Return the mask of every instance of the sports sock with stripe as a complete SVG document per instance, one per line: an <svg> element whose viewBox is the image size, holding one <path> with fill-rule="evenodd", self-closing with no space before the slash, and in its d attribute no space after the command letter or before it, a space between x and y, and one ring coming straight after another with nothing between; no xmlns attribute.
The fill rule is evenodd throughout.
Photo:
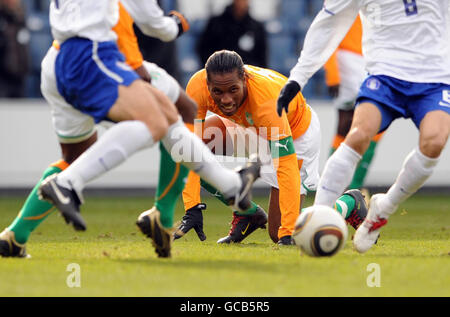
<svg viewBox="0 0 450 317"><path fill-rule="evenodd" d="M375 149L377 145L377 141L371 141L369 147L363 155L362 158L357 167L352 180L349 186L349 189L359 189L363 187L364 181L373 158L375 153Z"/></svg>
<svg viewBox="0 0 450 317"><path fill-rule="evenodd" d="M56 162L47 168L44 172L42 177L33 189L27 198L21 210L13 222L9 227L10 231L14 232L16 241L21 244L23 244L27 242L31 233L43 222L54 209L53 205L46 201L43 201L38 198L37 190L43 180L47 177L53 174L58 173L65 169L68 165L65 161L61 160L61 161Z"/></svg>
<svg viewBox="0 0 450 317"><path fill-rule="evenodd" d="M334 209L339 213L346 219L351 215L351 211L355 208L355 204L356 204L355 200L352 196L344 194L337 199L335 205L334 204Z"/></svg>
<svg viewBox="0 0 450 317"><path fill-rule="evenodd" d="M175 163L163 145L160 142L160 151L161 155L160 160L160 167L158 184L156 194L156 199L155 206L160 212L160 220L162 225L166 228L172 228L176 203L177 203L180 196L184 188L186 180L189 170L179 163Z"/></svg>

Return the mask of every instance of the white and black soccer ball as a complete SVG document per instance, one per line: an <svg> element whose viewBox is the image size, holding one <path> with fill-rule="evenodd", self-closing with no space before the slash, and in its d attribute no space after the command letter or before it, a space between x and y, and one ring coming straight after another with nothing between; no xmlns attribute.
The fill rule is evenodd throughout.
<svg viewBox="0 0 450 317"><path fill-rule="evenodd" d="M296 245L305 253L314 257L331 256L337 253L344 245L348 235L348 231L346 222L340 214L332 208L327 206L316 205L305 208L297 219L292 237Z"/></svg>

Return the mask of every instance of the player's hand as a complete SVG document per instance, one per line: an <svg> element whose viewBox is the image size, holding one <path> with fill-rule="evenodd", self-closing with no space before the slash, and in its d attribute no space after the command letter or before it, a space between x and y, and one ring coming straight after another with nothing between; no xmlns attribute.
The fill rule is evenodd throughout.
<svg viewBox="0 0 450 317"><path fill-rule="evenodd" d="M331 98L337 98L339 94L339 89L340 87L338 83L337 85L329 86L328 87L328 93Z"/></svg>
<svg viewBox="0 0 450 317"><path fill-rule="evenodd" d="M181 36L181 35L189 30L190 26L188 21L184 16L184 15L177 11L173 10L169 12L169 16L173 18L176 22L178 26L179 30L177 37Z"/></svg>
<svg viewBox="0 0 450 317"><path fill-rule="evenodd" d="M279 116L281 117L283 109L285 109L286 113L288 113L289 104L295 96L299 93L301 89L300 85L296 82L292 80L289 80L282 89L278 98L277 103L277 111Z"/></svg>
<svg viewBox="0 0 450 317"><path fill-rule="evenodd" d="M207 238L203 231L203 219L202 210L206 210L206 204L201 203L187 210L185 214L182 219L181 225L177 229L174 234L174 239L178 239L185 235L189 231L193 228L196 232L200 240L203 241Z"/></svg>

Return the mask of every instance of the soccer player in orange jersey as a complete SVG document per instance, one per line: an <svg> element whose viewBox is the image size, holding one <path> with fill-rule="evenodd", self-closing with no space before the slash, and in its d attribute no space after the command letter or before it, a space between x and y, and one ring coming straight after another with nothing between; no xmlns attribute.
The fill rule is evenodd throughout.
<svg viewBox="0 0 450 317"><path fill-rule="evenodd" d="M233 155L247 151L263 139L268 146L269 159L261 171L261 179L271 185L271 190L268 221L269 225L269 234L272 240L281 244L290 244L295 221L299 214L301 198L305 196L308 190L315 190L319 178L318 167L320 140L320 124L316 115L307 104L302 95L298 94L291 104L292 111L286 116L278 117L276 113L276 99L286 80L284 76L272 70L246 65L238 54L231 51L223 50L212 54L208 60L205 68L197 72L188 83L186 93L198 103L197 121L203 122L201 135L206 142L211 141L217 154ZM243 214L234 211L232 226L229 235L219 240L218 243L240 242L257 228L264 227L266 222L265 214L261 207L254 204L252 209ZM193 211L197 213L206 207L200 200L200 180L195 174L191 173L183 193L186 215L176 235L177 239L188 231ZM262 153L264 146L257 150L262 160L268 156ZM217 116L207 117L207 111L214 112ZM206 183L201 184L208 190L215 193ZM247 144L238 140L251 139ZM220 149L223 143L226 149ZM245 148L239 148L243 143ZM210 129L219 127L219 130Z"/></svg>

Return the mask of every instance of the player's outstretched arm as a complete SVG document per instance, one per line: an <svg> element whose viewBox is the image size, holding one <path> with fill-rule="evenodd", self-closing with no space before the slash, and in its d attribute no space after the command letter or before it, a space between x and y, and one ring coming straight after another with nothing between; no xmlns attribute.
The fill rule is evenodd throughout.
<svg viewBox="0 0 450 317"><path fill-rule="evenodd" d="M288 106L290 102L315 72L321 68L334 52L348 31L356 17L358 15L359 7L358 1L352 0L326 0L323 8L317 15L311 25L306 35L303 49L297 63L291 71L289 79L285 86L281 91L277 104L278 114L281 116L283 109L288 110Z"/></svg>
<svg viewBox="0 0 450 317"><path fill-rule="evenodd" d="M148 36L157 38L165 42L173 41L183 33L189 30L189 24L186 18L180 13L176 11L171 11L168 16L165 16L163 11L158 5L155 0L142 1L140 0L121 0L121 2L133 19L141 31Z"/></svg>

